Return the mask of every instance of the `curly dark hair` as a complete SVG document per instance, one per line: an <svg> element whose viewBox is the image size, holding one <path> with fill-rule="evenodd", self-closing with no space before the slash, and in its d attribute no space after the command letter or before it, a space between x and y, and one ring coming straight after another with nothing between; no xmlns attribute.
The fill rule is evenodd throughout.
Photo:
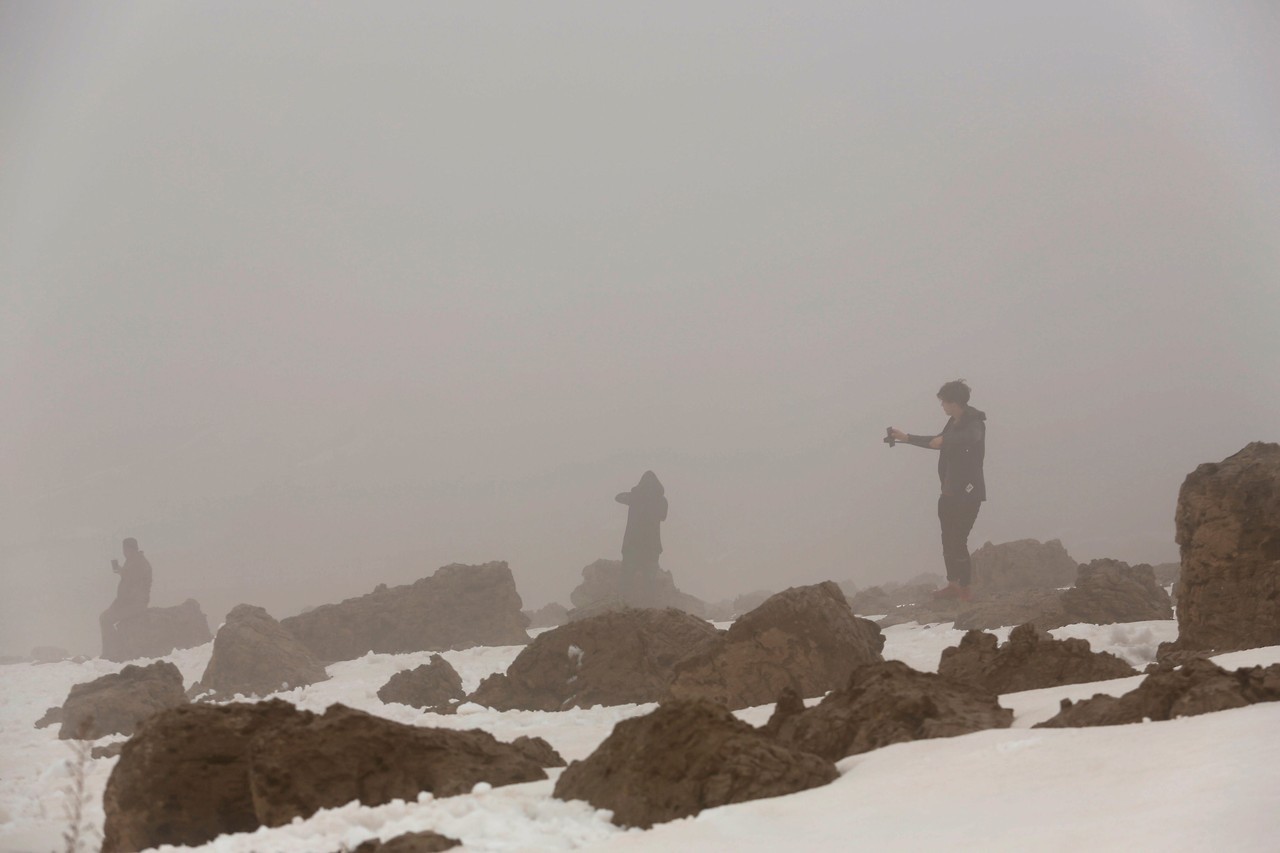
<svg viewBox="0 0 1280 853"><path fill-rule="evenodd" d="M963 379L948 381L941 387L937 394L937 398L945 402L959 403L967 406L971 395L971 390Z"/></svg>

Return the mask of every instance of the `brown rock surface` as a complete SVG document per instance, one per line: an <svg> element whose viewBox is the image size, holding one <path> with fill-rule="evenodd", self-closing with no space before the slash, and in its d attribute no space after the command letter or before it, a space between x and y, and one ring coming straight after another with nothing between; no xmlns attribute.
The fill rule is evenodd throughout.
<svg viewBox="0 0 1280 853"><path fill-rule="evenodd" d="M500 710L518 709L552 711L571 708L659 701L664 695L673 677L675 663L693 649L714 641L721 635L711 624L675 608L610 610L599 615L566 624L539 635L512 663L506 673L487 677L469 700Z"/></svg>
<svg viewBox="0 0 1280 853"><path fill-rule="evenodd" d="M555 627L566 623L569 619L569 610L557 602L553 602L533 611L523 611L530 621L529 628L533 629Z"/></svg>
<svg viewBox="0 0 1280 853"><path fill-rule="evenodd" d="M179 606L162 608L152 607L139 614L119 621L102 656L109 660L121 662L143 658L153 658L165 656L176 650L196 647L211 641L213 637L206 617L197 601L188 599Z"/></svg>
<svg viewBox="0 0 1280 853"><path fill-rule="evenodd" d="M127 665L120 671L72 687L62 707L60 738L94 740L110 734L132 734L141 722L155 713L187 702L181 673L173 663L158 661L145 667Z"/></svg>
<svg viewBox="0 0 1280 853"><path fill-rule="evenodd" d="M522 603L507 563L493 562L481 565L452 564L438 569L434 574L409 585L393 587L379 586L374 592L335 604L325 605L281 621L321 662L355 659L371 651L381 653L400 653L430 650L439 651L480 646L522 645L528 642L527 618L521 611Z"/></svg>
<svg viewBox="0 0 1280 853"><path fill-rule="evenodd" d="M706 698L735 709L773 702L788 687L803 697L818 696L845 683L851 671L860 665L882 660L883 636L875 623L854 616L837 584L830 581L810 586L794 587L770 597L765 603L736 621L722 636L678 662L670 690L672 698Z"/></svg>
<svg viewBox="0 0 1280 853"><path fill-rule="evenodd" d="M620 561L600 559L582 569L583 580L570 594L571 603L582 613L570 613L571 619L594 615L610 609L637 608L663 608L672 607L702 617L707 607L701 600L678 589L670 572L659 568L647 570L626 566Z"/></svg>
<svg viewBox="0 0 1280 853"><path fill-rule="evenodd" d="M413 669L397 672L378 690L377 697L386 703L394 702L420 708L447 705L465 698L461 677L447 661L438 654L430 657L429 662Z"/></svg>
<svg viewBox="0 0 1280 853"><path fill-rule="evenodd" d="M461 844L459 840L430 831L422 831L403 834L384 842L376 839L366 841L357 846L352 853L436 853L451 849Z"/></svg>
<svg viewBox="0 0 1280 853"><path fill-rule="evenodd" d="M566 763L563 757L543 737L522 735L514 739L511 744L526 757L541 767L565 767Z"/></svg>
<svg viewBox="0 0 1280 853"><path fill-rule="evenodd" d="M973 567L973 584L975 589L989 593L1031 590L1051 590L1070 586L1077 576L1077 565L1057 538L1043 543L1033 539L1024 539L998 544L986 543L971 555Z"/></svg>
<svg viewBox="0 0 1280 853"><path fill-rule="evenodd" d="M1109 559L1099 559L1079 566L1077 579L1073 588L1063 591L1060 595L1068 624L1080 623L1101 624L1172 619L1173 613L1169 594L1157 583L1153 569L1148 563L1131 566L1121 561Z"/></svg>
<svg viewBox="0 0 1280 853"><path fill-rule="evenodd" d="M1053 590L1026 590L1022 591L979 598L957 612L954 628L964 630L984 630L1033 622L1042 630L1048 630L1066 625L1070 622L1061 601L1061 593Z"/></svg>
<svg viewBox="0 0 1280 853"><path fill-rule="evenodd" d="M850 606L856 615L884 615L891 614L898 608L916 605L928 605L933 603L933 593L946 583L945 578L938 576L915 579L906 583L897 583L891 582L863 589L849 599Z"/></svg>
<svg viewBox="0 0 1280 853"><path fill-rule="evenodd" d="M1255 442L1219 463L1202 464L1186 478L1180 490L1175 519L1181 554L1181 571L1177 587L1179 636L1173 649L1162 647L1162 654L1171 650L1236 650L1280 644L1280 444Z"/></svg>
<svg viewBox="0 0 1280 853"><path fill-rule="evenodd" d="M545 772L516 748L480 731L452 731L403 725L333 704L322 716L301 710L279 699L265 702L221 705L187 705L151 716L125 745L104 791L104 851L134 851L164 844L195 846L226 833L251 831L262 825L275 826L354 799L371 806L399 798L412 801L424 789L442 797L469 791L479 781L500 785L547 778Z"/></svg>
<svg viewBox="0 0 1280 853"><path fill-rule="evenodd" d="M237 694L265 696L271 693L326 680L330 677L305 647L262 608L241 603L231 610L214 641L212 655L201 679L191 690L192 695L208 692L222 698L230 698Z"/></svg>
<svg viewBox="0 0 1280 853"><path fill-rule="evenodd" d="M649 715L622 721L587 759L573 762L558 779L553 795L562 800L581 799L596 807L612 810L614 824L647 828L657 823L697 814L707 808L792 793L827 784L839 776L832 762L784 746L739 720L721 705L703 700L667 701Z"/></svg>
<svg viewBox="0 0 1280 853"><path fill-rule="evenodd" d="M1118 657L1105 652L1093 652L1088 641L1081 639L1056 640L1039 634L1034 624L1028 623L1014 629L1006 643L999 647L995 635L969 630L958 646L945 649L941 655L938 674L998 694L1069 684L1099 681L1136 675L1137 671Z"/></svg>
<svg viewBox="0 0 1280 853"><path fill-rule="evenodd" d="M846 686L826 696L818 706L805 709L792 696L781 702L765 728L782 743L833 761L895 743L930 738L955 736L987 729L1010 727L1014 712L1000 707L994 693L935 674L919 672L896 660L863 666L852 673Z"/></svg>
<svg viewBox="0 0 1280 853"><path fill-rule="evenodd" d="M1237 669L1233 672L1223 669L1208 659L1191 659L1178 668L1164 667L1146 676L1137 688L1119 697L1098 694L1089 699L1073 703L1063 699L1061 711L1048 721L1038 724L1036 728L1101 726L1173 719L1241 707L1260 702L1280 701L1280 664Z"/></svg>

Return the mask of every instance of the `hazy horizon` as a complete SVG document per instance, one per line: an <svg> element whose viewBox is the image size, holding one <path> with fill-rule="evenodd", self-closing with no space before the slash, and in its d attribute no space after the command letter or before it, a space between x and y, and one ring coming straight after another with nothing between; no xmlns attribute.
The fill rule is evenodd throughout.
<svg viewBox="0 0 1280 853"><path fill-rule="evenodd" d="M988 420L988 495L969 542L1060 538L1076 560L1173 561L1176 491L1189 471L1280 433L1280 10L1275 4L1083 3L1052 9L1005 1L937 9L840 3L712 3L626 8L577 3L475 7L15 2L0 6L0 397L3 434L0 654L24 654L42 643L97 654L99 614L113 599L121 538L135 535L154 566L153 607L199 599L212 625L240 601L278 616L423 576L446 564L508 560L527 608L567 599L585 564L618 554L627 511L612 498L653 468L671 500L662 561L683 589L707 600L829 579L867 584L941 570L933 454L880 443L886 425L930 433L946 421L933 395L946 379L967 378Z"/></svg>

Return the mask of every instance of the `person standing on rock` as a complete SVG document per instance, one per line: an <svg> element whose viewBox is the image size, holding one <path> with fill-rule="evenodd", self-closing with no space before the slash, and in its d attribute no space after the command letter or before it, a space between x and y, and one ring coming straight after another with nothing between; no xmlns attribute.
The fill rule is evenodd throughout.
<svg viewBox="0 0 1280 853"><path fill-rule="evenodd" d="M138 546L137 540L131 537L123 540L122 544L125 560L122 566L117 559L112 559L112 570L120 576L116 597L108 609L101 614L100 619L102 634L102 655L107 656L114 640L117 623L126 618L144 613L148 608L152 581L152 567Z"/></svg>
<svg viewBox="0 0 1280 853"><path fill-rule="evenodd" d="M659 568L659 558L663 550L660 535L660 525L668 516L668 503L664 493L664 488L652 470L643 474L638 484L629 491L618 494L614 500L628 506L628 518L622 546L622 560L624 569L629 569L638 574L656 574Z"/></svg>
<svg viewBox="0 0 1280 853"><path fill-rule="evenodd" d="M963 379L944 383L937 395L943 410L950 417L940 434L931 436L910 434L891 426L889 433L893 440L940 452L938 467L941 486L938 508L944 561L949 585L934 593L935 598L969 600L972 566L968 546L968 538L986 494L983 468L985 453L985 413L969 405L971 391Z"/></svg>

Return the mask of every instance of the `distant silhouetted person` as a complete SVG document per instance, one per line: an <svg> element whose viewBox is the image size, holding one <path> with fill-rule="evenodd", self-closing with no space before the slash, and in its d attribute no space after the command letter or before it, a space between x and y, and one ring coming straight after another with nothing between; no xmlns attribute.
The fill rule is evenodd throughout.
<svg viewBox="0 0 1280 853"><path fill-rule="evenodd" d="M986 495L983 467L985 452L985 413L968 405L971 391L962 379L944 383L937 395L943 410L950 417L940 434L932 436L910 435L896 428L889 428L893 440L940 451L938 470L941 483L941 493L938 503L943 555L949 585L935 593L935 597L969 600L972 567L967 540Z"/></svg>
<svg viewBox="0 0 1280 853"><path fill-rule="evenodd" d="M112 559L112 570L121 576L115 599L109 608L100 615L102 633L103 651L105 655L113 643L117 623L126 618L144 613L148 608L152 581L152 568L134 538L127 538L122 541L125 561L122 566L117 559Z"/></svg>
<svg viewBox="0 0 1280 853"><path fill-rule="evenodd" d="M662 551L660 525L667 517L668 505L663 486L652 471L646 471L636 486L629 491L618 494L615 501L629 506L627 525L622 546L623 565L636 570L657 571L659 558Z"/></svg>

